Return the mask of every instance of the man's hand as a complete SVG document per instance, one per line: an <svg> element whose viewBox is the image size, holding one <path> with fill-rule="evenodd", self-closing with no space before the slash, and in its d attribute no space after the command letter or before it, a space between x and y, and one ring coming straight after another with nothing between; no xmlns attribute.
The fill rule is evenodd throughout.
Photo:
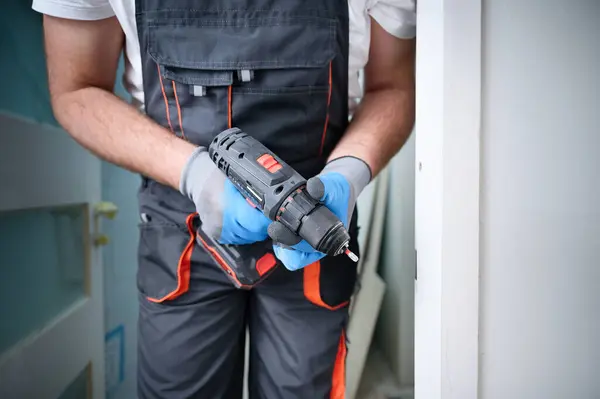
<svg viewBox="0 0 600 399"><path fill-rule="evenodd" d="M356 203L356 199L371 179L371 172L366 163L359 159L352 157L344 157L328 163L319 175L312 178L307 182L307 192L314 198L324 203L342 222L348 229ZM304 240L288 249L274 243L274 250L275 254L288 270L298 270L323 258L325 254L317 251ZM272 230L286 229L286 227L275 221ZM282 236L284 234L276 234Z"/></svg>
<svg viewBox="0 0 600 399"><path fill-rule="evenodd" d="M180 180L180 191L194 202L202 223L202 229L209 235L215 238L222 244L249 244L267 239L268 235L267 228L271 222L264 214L250 205L225 175L212 161L205 147L198 147L190 157L183 170Z"/></svg>

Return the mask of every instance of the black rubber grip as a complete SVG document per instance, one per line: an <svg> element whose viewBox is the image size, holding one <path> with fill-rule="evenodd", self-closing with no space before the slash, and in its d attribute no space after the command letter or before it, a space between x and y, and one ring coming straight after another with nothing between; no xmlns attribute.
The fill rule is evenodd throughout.
<svg viewBox="0 0 600 399"><path fill-rule="evenodd" d="M268 230L269 237L275 242L284 246L290 247L299 243L303 239L297 235L289 229L282 224L278 222L274 222L269 225Z"/></svg>
<svg viewBox="0 0 600 399"><path fill-rule="evenodd" d="M312 177L314 178L310 178L307 182L307 190L311 197L312 197L317 200L321 200L325 193L325 188L323 183L321 179L317 177Z"/></svg>

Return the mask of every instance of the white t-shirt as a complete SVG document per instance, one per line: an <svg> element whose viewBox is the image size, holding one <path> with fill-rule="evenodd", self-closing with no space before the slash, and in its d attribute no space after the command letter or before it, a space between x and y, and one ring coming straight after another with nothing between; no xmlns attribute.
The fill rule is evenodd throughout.
<svg viewBox="0 0 600 399"><path fill-rule="evenodd" d="M362 96L362 89L359 78L359 73L365 65L368 59L370 39L370 16L374 19L389 33L400 38L411 38L415 36L416 11L415 0L348 0L349 12L349 97L351 110ZM141 57L135 19L135 0L33 0L33 9L47 15L69 19L86 20L97 20L115 16L119 21L126 36L125 51L125 74L123 78L124 85L131 95L136 106L141 107L144 100Z"/></svg>

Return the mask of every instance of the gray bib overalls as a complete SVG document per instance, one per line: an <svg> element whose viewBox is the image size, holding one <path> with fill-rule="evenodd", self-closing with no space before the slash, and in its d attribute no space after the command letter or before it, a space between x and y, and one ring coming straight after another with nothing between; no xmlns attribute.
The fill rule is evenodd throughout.
<svg viewBox="0 0 600 399"><path fill-rule="evenodd" d="M139 193L140 211L149 217L140 227L138 286L140 292L138 397L143 399L198 398L241 398L245 330L250 332L250 360L249 381L251 398L284 399L343 398L346 347L345 330L349 303L356 281L356 265L346 257L327 258L294 273L280 265L263 283L249 291L236 289L195 240L196 216L193 203L176 191L144 177ZM258 139L308 179L319 172L348 125L348 58L349 36L347 1L337 0L136 0L136 19L141 51L146 113L154 121L194 144L207 146L215 135L233 125ZM350 230L352 236L351 251L357 252L355 211Z"/></svg>

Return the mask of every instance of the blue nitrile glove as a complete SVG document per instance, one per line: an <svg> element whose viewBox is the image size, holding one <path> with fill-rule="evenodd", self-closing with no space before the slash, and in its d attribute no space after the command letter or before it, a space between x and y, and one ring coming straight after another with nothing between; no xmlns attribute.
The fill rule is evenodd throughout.
<svg viewBox="0 0 600 399"><path fill-rule="evenodd" d="M368 165L358 158L348 156L336 159L327 164L320 174L310 179L307 183L307 191L314 198L324 203L342 222L348 228L355 206L357 197L371 180L371 171ZM317 251L304 240L290 247L284 247L274 243L274 249L275 255L284 265L288 269L294 271L302 268L323 258L325 254ZM286 227L275 221L269 230L272 237L285 237L284 229L288 231Z"/></svg>
<svg viewBox="0 0 600 399"><path fill-rule="evenodd" d="M180 191L193 201L202 223L201 227L205 233L218 240L222 244L249 244L267 239L268 235L267 230L271 222L262 212L250 205L238 190L212 161L205 147L198 147L188 160L182 172L180 182Z"/></svg>

